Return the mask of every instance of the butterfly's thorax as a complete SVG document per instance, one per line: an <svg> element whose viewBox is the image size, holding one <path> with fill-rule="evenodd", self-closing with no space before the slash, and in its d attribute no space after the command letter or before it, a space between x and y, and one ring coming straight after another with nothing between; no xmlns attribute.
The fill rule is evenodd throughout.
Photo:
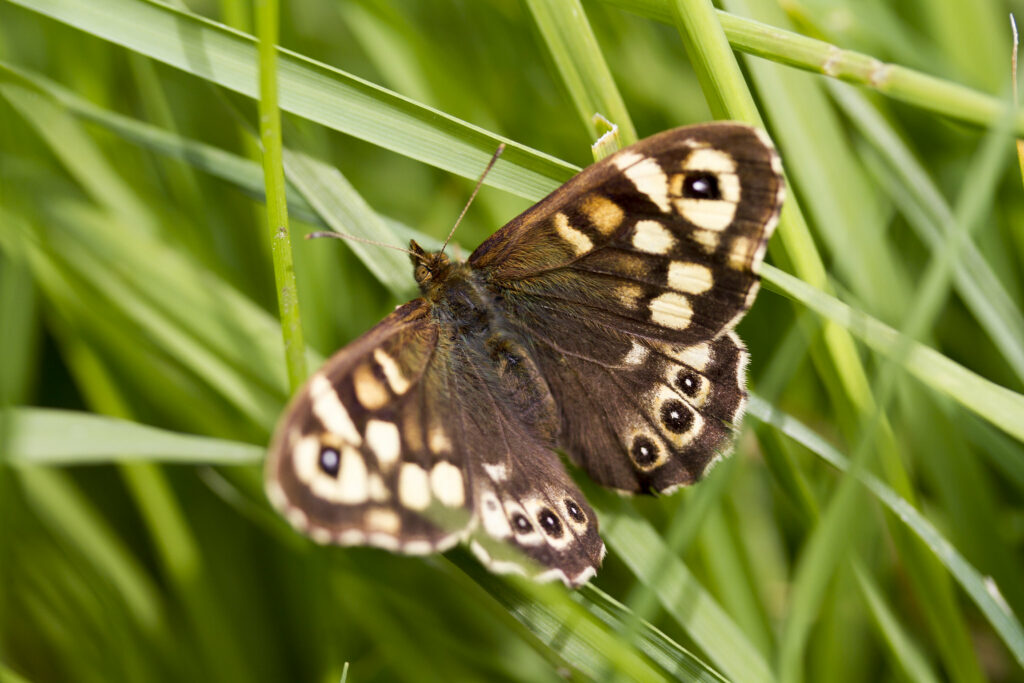
<svg viewBox="0 0 1024 683"><path fill-rule="evenodd" d="M554 399L526 341L505 316L481 273L465 262L453 262L444 254L424 253L425 261L415 256L416 278L424 297L430 304L431 314L443 330L449 331L448 339L439 340L439 346L451 351L454 364L469 365L479 386L473 388L489 394L484 398L506 403L525 419L535 437L552 445L556 442L560 422Z"/></svg>

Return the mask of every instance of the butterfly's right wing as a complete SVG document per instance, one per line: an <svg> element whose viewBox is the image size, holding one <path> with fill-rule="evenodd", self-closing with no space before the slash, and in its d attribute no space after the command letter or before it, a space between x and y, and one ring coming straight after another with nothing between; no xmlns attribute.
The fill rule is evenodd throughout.
<svg viewBox="0 0 1024 683"><path fill-rule="evenodd" d="M397 309L371 331L337 353L301 388L279 424L266 465L267 496L296 528L321 543L375 546L412 555L445 550L460 540L467 540L480 559L497 573L516 572L578 585L594 574L604 552L595 515L558 460L552 446L526 417L550 400L544 385L528 369L529 361L507 363L515 350L503 343L489 350L475 347L432 317L429 303L420 298Z"/></svg>
<svg viewBox="0 0 1024 683"><path fill-rule="evenodd" d="M488 284L508 321L527 340L561 412L560 445L600 484L628 492L665 492L699 479L710 464L729 447L745 398L745 349L732 329L751 304L759 286L759 267L779 214L784 188L779 158L767 137L747 125L721 122L674 129L648 138L595 163L484 242L468 260Z"/></svg>
<svg viewBox="0 0 1024 683"><path fill-rule="evenodd" d="M446 405L429 400L442 389L434 361L440 330L421 298L400 307L378 325L328 360L296 395L279 424L271 445L265 471L268 498L295 527L320 543L343 545L371 545L409 554L422 554L447 549L465 535L471 523L472 495L462 464L448 456Z"/></svg>

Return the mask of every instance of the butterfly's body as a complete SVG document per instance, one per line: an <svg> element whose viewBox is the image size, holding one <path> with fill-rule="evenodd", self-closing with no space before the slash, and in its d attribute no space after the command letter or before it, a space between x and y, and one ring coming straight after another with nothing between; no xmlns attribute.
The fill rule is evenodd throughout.
<svg viewBox="0 0 1024 683"><path fill-rule="evenodd" d="M745 398L745 350L732 328L751 303L758 285L757 270L781 203L782 181L777 156L762 135L737 124L711 124L661 133L595 164L488 239L463 263L412 244L414 274L423 296L402 306L371 331L333 357L296 398L278 430L268 463L268 493L294 525L321 542L374 545L408 553L434 552L463 539L495 571L518 571L577 585L593 575L604 551L594 514L555 453L559 448L600 484L627 492L665 492L697 480L728 447Z"/></svg>

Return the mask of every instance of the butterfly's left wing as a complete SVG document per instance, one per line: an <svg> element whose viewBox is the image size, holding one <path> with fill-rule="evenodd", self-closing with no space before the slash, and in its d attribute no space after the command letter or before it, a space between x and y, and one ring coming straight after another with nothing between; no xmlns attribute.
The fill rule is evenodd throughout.
<svg viewBox="0 0 1024 683"><path fill-rule="evenodd" d="M751 303L759 285L758 270L782 203L783 183L779 159L767 137L752 128L735 123L715 123L676 129L650 137L593 165L492 236L471 255L468 263L482 274L508 319L530 343L561 414L560 446L599 483L628 492L665 491L696 480L729 444L745 398L745 349L732 329Z"/></svg>

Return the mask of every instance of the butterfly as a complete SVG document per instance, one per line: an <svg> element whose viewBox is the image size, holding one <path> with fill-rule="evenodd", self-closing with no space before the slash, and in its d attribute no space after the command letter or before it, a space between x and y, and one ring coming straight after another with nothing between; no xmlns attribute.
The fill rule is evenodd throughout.
<svg viewBox="0 0 1024 683"><path fill-rule="evenodd" d="M376 326L329 359L295 396L275 431L265 468L268 498L297 529L321 544L374 546L413 556L443 551L463 541L490 570L579 586L595 575L605 553L595 513L559 459L559 450L600 485L626 493L667 493L696 481L731 447L746 398L746 350L733 328L751 305L759 286L759 270L784 197L781 161L767 135L743 124L719 122L672 129L642 140L590 166L487 239L462 263L411 242L411 259L422 296L399 307Z"/></svg>

